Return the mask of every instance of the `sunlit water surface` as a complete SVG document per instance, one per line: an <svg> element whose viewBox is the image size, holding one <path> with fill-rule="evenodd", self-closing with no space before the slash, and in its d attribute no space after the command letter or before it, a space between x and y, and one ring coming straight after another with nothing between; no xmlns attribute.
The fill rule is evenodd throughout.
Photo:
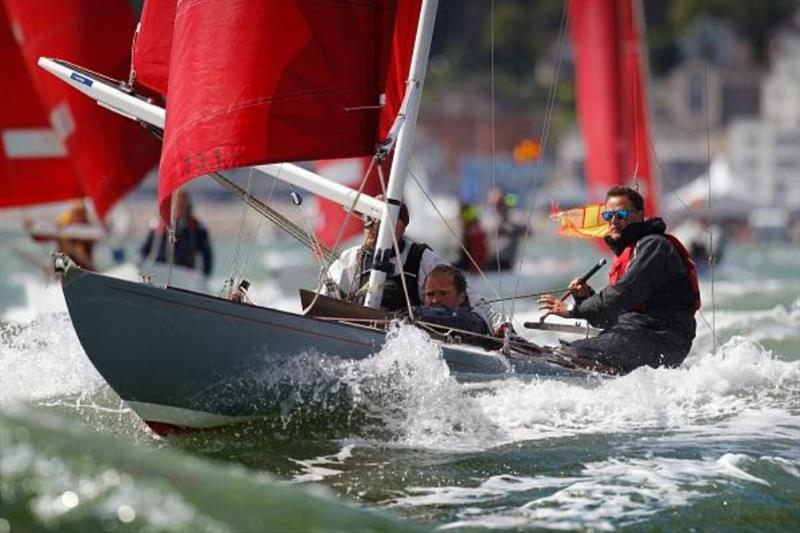
<svg viewBox="0 0 800 533"><path fill-rule="evenodd" d="M680 369L642 369L620 378L546 379L516 376L494 381L454 379L431 340L414 328L399 326L379 353L364 361L348 362L312 354L300 354L283 370L301 392L273 418L244 426L162 440L152 434L102 380L87 359L72 328L56 283L46 287L39 275L20 268L3 274L4 316L0 333L0 441L0 532L43 527L215 531L269 528L308 528L317 505L305 491L273 490L277 486L321 487L346 502L382 511L380 515L347 514L332 508L321 520L329 527L343 529L405 528L386 516L401 517L431 528L556 529L793 529L800 521L800 251L789 246L738 247L729 252L730 270L720 269L712 291L708 280L703 283L704 307L692 353ZM256 270L253 297L261 303L291 308L296 303ZM539 316L530 303L517 303L514 314L520 323ZM278 518L289 507L296 510L287 523ZM595 251L578 249L589 265ZM541 342L555 342L552 336L536 338ZM27 302L21 294L37 295Z"/></svg>

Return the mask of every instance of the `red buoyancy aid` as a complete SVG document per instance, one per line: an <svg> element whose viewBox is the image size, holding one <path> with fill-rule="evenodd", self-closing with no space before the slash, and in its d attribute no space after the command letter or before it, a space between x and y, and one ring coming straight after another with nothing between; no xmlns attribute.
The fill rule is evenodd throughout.
<svg viewBox="0 0 800 533"><path fill-rule="evenodd" d="M696 267L688 252L684 246L677 238L670 234L663 235L672 243L686 267L693 295L692 304L692 310L696 311L700 309L701 303L699 284ZM616 282L626 271L632 257L636 242L627 246L620 255L614 257L609 272L609 285L613 286Z"/></svg>

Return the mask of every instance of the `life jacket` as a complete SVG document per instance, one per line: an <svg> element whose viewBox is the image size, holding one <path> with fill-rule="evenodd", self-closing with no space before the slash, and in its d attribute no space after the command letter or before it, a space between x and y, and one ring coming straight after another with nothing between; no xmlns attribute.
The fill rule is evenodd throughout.
<svg viewBox="0 0 800 533"><path fill-rule="evenodd" d="M699 310L701 306L700 292L696 266L689 253L683 245L677 238L670 234L663 234L673 245L681 258L687 270L688 279L692 290L692 298L691 307L693 311ZM609 272L609 285L613 286L617 281L626 271L633 256L633 252L637 241L630 244L617 256L613 260Z"/></svg>
<svg viewBox="0 0 800 533"><path fill-rule="evenodd" d="M411 306L418 306L421 302L419 295L419 271L422 257L425 251L431 248L425 243L411 243L410 248L403 266L403 272L405 273L408 290L409 302ZM391 311L405 309L407 305L400 272L386 278L381 304L382 309ZM370 269L365 269L360 273L359 286L363 287L368 282L370 275ZM359 300L363 304L364 295Z"/></svg>

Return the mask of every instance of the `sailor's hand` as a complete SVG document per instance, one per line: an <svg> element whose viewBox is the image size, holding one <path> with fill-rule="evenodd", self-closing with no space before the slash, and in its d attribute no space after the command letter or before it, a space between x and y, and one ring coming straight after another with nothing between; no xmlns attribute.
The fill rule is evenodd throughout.
<svg viewBox="0 0 800 533"><path fill-rule="evenodd" d="M575 298L585 299L591 295L591 291L587 283L579 277L572 280L569 285L569 291Z"/></svg>
<svg viewBox="0 0 800 533"><path fill-rule="evenodd" d="M538 301L539 306L538 309L548 311L540 318L540 322L545 320L551 314L563 317L568 317L569 313L568 307L566 303L552 295L547 294L540 297Z"/></svg>

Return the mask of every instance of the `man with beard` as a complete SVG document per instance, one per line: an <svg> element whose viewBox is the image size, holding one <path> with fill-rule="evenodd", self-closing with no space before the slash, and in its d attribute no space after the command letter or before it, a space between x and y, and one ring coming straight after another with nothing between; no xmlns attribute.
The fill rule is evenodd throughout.
<svg viewBox="0 0 800 533"><path fill-rule="evenodd" d="M578 277L568 287L576 302L572 308L551 294L539 298L540 309L562 317L587 319L594 326L604 328L598 336L562 345L558 350L566 355L590 360L621 373L627 373L642 365L678 367L690 351L696 328L694 314L701 306L696 270L685 247L674 237L665 233L666 225L660 217L645 219L643 197L636 191L626 187L614 187L606 194L606 204L602 216L610 228L605 240L615 255L609 274L609 286L597 293Z"/></svg>

